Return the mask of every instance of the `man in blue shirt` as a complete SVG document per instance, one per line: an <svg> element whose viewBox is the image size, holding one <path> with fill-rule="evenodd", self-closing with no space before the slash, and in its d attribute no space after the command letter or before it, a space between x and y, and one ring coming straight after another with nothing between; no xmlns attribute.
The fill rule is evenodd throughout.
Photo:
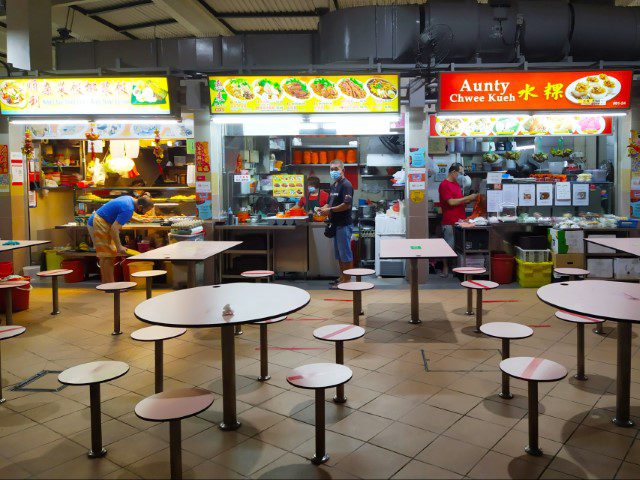
<svg viewBox="0 0 640 480"><path fill-rule="evenodd" d="M114 257L126 254L126 248L120 243L120 231L123 225L130 221L134 213L142 215L153 209L153 202L149 196L143 196L137 199L130 196L122 196L109 201L102 206L89 217L88 222L89 233L93 242L100 265L102 279L102 283L109 283L114 281Z"/></svg>

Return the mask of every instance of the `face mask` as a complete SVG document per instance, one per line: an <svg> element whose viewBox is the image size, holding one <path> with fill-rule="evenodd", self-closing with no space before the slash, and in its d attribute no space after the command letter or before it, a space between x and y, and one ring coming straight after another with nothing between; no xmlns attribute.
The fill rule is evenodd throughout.
<svg viewBox="0 0 640 480"><path fill-rule="evenodd" d="M333 180L336 180L340 178L341 174L342 173L338 170L332 170L331 172L330 170L330 175Z"/></svg>
<svg viewBox="0 0 640 480"><path fill-rule="evenodd" d="M470 177L466 175L458 175L457 180L457 181L462 188L467 188L471 186L472 181Z"/></svg>
<svg viewBox="0 0 640 480"><path fill-rule="evenodd" d="M314 187L308 187L308 192L311 194L315 193L318 190Z"/></svg>

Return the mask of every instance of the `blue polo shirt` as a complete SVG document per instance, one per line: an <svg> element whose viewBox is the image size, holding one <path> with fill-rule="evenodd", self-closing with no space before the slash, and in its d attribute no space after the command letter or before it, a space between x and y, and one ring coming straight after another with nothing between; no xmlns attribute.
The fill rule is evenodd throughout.
<svg viewBox="0 0 640 480"><path fill-rule="evenodd" d="M88 221L88 226L93 226L93 218L95 214L97 214L108 223L113 225L116 221L120 224L123 225L130 221L133 215L135 209L134 198L126 195L111 200L101 207L91 215Z"/></svg>

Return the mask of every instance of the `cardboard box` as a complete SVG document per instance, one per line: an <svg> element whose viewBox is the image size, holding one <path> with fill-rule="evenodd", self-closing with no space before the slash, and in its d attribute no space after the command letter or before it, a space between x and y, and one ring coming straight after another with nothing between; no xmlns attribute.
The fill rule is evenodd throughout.
<svg viewBox="0 0 640 480"><path fill-rule="evenodd" d="M588 242L587 242L587 253L606 253L608 254L617 252L615 250L610 248ZM616 235L608 234L599 234L595 235L591 234L586 237L589 238L616 238Z"/></svg>
<svg viewBox="0 0 640 480"><path fill-rule="evenodd" d="M614 275L615 279L624 280L636 280L640 279L640 258L614 258Z"/></svg>
<svg viewBox="0 0 640 480"><path fill-rule="evenodd" d="M554 267L561 268L585 268L585 255L580 253L564 254L560 254L552 253L552 258Z"/></svg>
<svg viewBox="0 0 640 480"><path fill-rule="evenodd" d="M575 253L584 253L584 232L581 230L564 230L552 228L549 231L551 249L552 253L566 254Z"/></svg>
<svg viewBox="0 0 640 480"><path fill-rule="evenodd" d="M604 279L613 278L613 259L596 259L588 258L587 261L587 269L590 272L589 279L595 278Z"/></svg>

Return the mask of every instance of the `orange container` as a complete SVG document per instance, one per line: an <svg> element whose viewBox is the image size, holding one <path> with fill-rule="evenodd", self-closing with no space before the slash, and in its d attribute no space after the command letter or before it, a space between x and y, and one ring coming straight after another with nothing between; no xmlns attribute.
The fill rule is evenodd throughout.
<svg viewBox="0 0 640 480"><path fill-rule="evenodd" d="M328 153L328 161L330 162L336 159L336 151L334 150L329 150Z"/></svg>
<svg viewBox="0 0 640 480"><path fill-rule="evenodd" d="M327 151L320 151L319 154L319 164L327 164L328 162L328 158Z"/></svg>
<svg viewBox="0 0 640 480"><path fill-rule="evenodd" d="M302 162L304 164L310 164L311 162L311 151L307 150L306 149L303 153L303 157Z"/></svg>
<svg viewBox="0 0 640 480"><path fill-rule="evenodd" d="M237 213L238 222L241 223L245 223L249 220L250 216L249 212L243 211Z"/></svg>
<svg viewBox="0 0 640 480"><path fill-rule="evenodd" d="M303 159L303 152L304 151L297 149L293 151L293 164L301 164Z"/></svg>
<svg viewBox="0 0 640 480"><path fill-rule="evenodd" d="M357 163L357 157L356 150L352 149L348 149L350 150L347 150L346 159L346 163L352 164Z"/></svg>
<svg viewBox="0 0 640 480"><path fill-rule="evenodd" d="M311 155L311 164L318 164L319 162L319 156L318 152L312 152Z"/></svg>
<svg viewBox="0 0 640 480"><path fill-rule="evenodd" d="M345 150L337 150L335 159L340 161L345 162L346 160Z"/></svg>

